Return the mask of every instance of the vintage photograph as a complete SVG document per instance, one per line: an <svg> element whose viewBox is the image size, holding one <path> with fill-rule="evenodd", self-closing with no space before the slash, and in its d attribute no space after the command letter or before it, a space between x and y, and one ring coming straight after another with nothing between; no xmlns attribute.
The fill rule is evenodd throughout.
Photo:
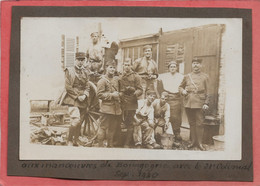
<svg viewBox="0 0 260 186"><path fill-rule="evenodd" d="M158 18L82 17L78 18L40 17L22 17L21 21L20 94L20 137L19 156L20 160L181 160L240 160L242 156L241 152L242 144L242 19L238 18Z"/></svg>

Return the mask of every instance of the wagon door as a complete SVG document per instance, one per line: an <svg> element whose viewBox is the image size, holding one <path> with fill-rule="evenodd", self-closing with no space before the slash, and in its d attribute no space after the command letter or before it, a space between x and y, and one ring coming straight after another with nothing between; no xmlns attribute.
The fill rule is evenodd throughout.
<svg viewBox="0 0 260 186"><path fill-rule="evenodd" d="M193 57L200 57L203 61L202 65L203 65L202 71L209 75L210 85L210 95L211 99L210 106L210 114L217 114L218 93L219 71L220 54L221 46L221 37L223 25L213 25L207 25L199 27L194 28L190 28L166 33L163 33L159 41L160 46L159 65L159 73L164 73L168 71L167 66L170 61L175 60L180 64L179 72L185 74L191 72L191 62Z"/></svg>

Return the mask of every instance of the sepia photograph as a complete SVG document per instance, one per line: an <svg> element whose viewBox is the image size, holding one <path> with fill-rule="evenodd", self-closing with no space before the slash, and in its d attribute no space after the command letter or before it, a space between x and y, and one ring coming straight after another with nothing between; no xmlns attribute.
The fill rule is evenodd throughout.
<svg viewBox="0 0 260 186"><path fill-rule="evenodd" d="M20 89L19 160L184 160L241 160L242 154L242 18L176 18L74 17L22 17L20 28Z"/></svg>

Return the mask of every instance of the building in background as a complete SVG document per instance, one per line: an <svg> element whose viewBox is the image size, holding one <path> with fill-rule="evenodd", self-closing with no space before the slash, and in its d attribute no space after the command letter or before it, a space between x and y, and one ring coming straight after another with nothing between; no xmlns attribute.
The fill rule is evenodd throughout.
<svg viewBox="0 0 260 186"><path fill-rule="evenodd" d="M168 72L167 66L170 61L174 60L178 62L179 66L179 72L185 74L191 72L192 57L198 57L203 59L203 67L202 71L209 75L210 85L210 109L208 114L215 116L221 121L220 131L223 135L224 123L224 104L225 98L224 75L223 70L224 66L221 57L221 52L222 36L225 30L225 25L215 24L209 24L211 25L206 25L184 29L165 32L163 32L161 28L158 33L125 39L120 40L121 55L119 58L121 62L126 58L131 58L133 61L141 56L142 56L142 47L148 44L153 46L152 50L153 54L152 58L158 63L159 74ZM188 127L186 115L184 113L183 120L183 125Z"/></svg>

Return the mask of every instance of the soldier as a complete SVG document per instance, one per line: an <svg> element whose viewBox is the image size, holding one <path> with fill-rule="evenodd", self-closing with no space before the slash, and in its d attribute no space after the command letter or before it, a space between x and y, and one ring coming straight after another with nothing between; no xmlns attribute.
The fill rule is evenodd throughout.
<svg viewBox="0 0 260 186"><path fill-rule="evenodd" d="M98 32L94 32L90 34L92 41L91 46L89 46L86 52L86 54L88 65L90 67L88 67L91 72L90 77L91 81L95 82L96 83L100 78L100 74L102 74L103 70L103 66L104 60L103 62L104 56L104 50L101 45L99 41L99 36Z"/></svg>
<svg viewBox="0 0 260 186"><path fill-rule="evenodd" d="M157 143L160 143L161 139L161 136L165 133L169 134L173 134L172 127L170 121L170 106L167 102L168 98L168 94L167 92L163 92L160 99L156 99L152 104L154 109L154 113L155 131L155 138L157 141ZM173 141L173 145L179 148L180 144Z"/></svg>
<svg viewBox="0 0 260 186"><path fill-rule="evenodd" d="M177 62L173 61L171 61L168 65L169 72L164 74L160 74L159 76L159 80L162 83L164 91L167 91L169 95L168 100L169 105L170 103L170 114L171 112L170 120L176 140L181 141L182 139L180 133L180 129L182 122L182 100L181 95L179 92L179 87L184 77L181 73L178 72L178 66Z"/></svg>
<svg viewBox="0 0 260 186"><path fill-rule="evenodd" d="M156 62L152 59L152 47L151 45L147 45L143 47L144 57L138 59L134 62L133 66L133 70L137 73L139 74L142 79L141 84L143 88L143 92L142 99L144 99L145 95L147 90L151 90L156 91L155 88L156 78L157 80L158 74L158 70Z"/></svg>
<svg viewBox="0 0 260 186"><path fill-rule="evenodd" d="M157 144L154 137L154 126L155 128L154 119L154 111L153 106L152 104L154 100L156 95L154 91L149 90L148 92L147 90L147 98L143 100L140 100L138 104L138 108L134 117L134 136L133 134L134 141L136 148L141 148L142 145L149 149L158 148L161 146Z"/></svg>
<svg viewBox="0 0 260 186"><path fill-rule="evenodd" d="M138 106L137 101L137 99L142 93L141 79L139 75L132 71L132 66L130 57L124 60L123 69L124 71L120 78L120 91L122 95L122 104L123 110L124 122L127 128L127 133L126 140L124 144L125 149L126 148L130 148L130 144L133 139L133 125L134 117L136 110Z"/></svg>
<svg viewBox="0 0 260 186"><path fill-rule="evenodd" d="M191 144L187 147L189 148L197 146L201 151L207 150L203 147L202 142L203 134L204 130L203 126L204 118L204 111L208 109L209 107L209 90L208 75L204 73L201 72L201 66L202 60L198 58L194 58L192 61L192 72L186 75L183 80L179 88L179 89L181 93L184 97L184 105L187 115L190 127L191 140L192 140Z"/></svg>
<svg viewBox="0 0 260 186"><path fill-rule="evenodd" d="M71 120L71 125L69 129L68 141L68 145L78 146L78 138L80 134L81 125L85 119L89 102L87 102L93 98L89 98L91 89L93 88L90 83L88 79L88 74L86 70L83 66L85 62L85 53L81 52L76 53L76 58L74 67L66 68L65 73L65 90L61 96L58 100L60 104L69 106L69 112Z"/></svg>
<svg viewBox="0 0 260 186"><path fill-rule="evenodd" d="M100 147L103 147L103 142L106 136L107 142L107 146L109 147L113 147L119 144L119 140L121 129L121 114L122 114L120 98L119 89L119 78L114 76L116 65L116 64L113 60L112 62L107 62L106 74L98 81L97 86L97 94L100 100L101 100L100 111L102 114L99 120L100 120L100 129L99 129L97 137L98 141Z"/></svg>

